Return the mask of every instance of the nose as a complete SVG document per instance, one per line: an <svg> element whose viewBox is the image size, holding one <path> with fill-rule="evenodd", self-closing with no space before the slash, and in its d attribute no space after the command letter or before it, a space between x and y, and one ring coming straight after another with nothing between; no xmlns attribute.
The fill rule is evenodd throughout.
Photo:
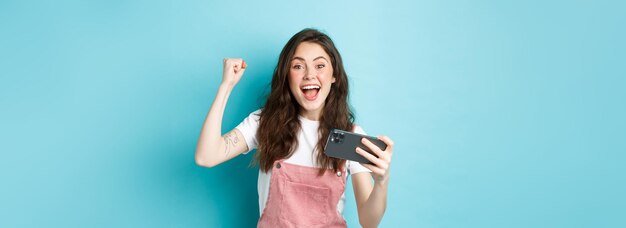
<svg viewBox="0 0 626 228"><path fill-rule="evenodd" d="M313 72L307 71L304 76L303 79L306 80L314 79L315 78L315 74L314 76Z"/></svg>

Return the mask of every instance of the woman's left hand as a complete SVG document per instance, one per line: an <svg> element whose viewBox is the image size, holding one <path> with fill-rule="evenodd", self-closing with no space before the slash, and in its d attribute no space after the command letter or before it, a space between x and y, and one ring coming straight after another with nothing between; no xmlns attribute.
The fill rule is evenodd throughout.
<svg viewBox="0 0 626 228"><path fill-rule="evenodd" d="M376 156L373 155L362 149L358 147L356 148L356 152L364 157L374 164L366 164L360 163L365 167L372 171L372 175L376 183L385 184L389 177L389 170L391 159L393 152L394 143L389 137L385 136L378 136L377 138L384 142L388 146L384 151L364 137L361 141L369 150L373 152Z"/></svg>

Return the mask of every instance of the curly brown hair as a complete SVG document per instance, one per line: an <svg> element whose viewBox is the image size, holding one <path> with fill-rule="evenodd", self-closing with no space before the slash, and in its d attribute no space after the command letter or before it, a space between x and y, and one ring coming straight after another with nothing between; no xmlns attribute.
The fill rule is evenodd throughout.
<svg viewBox="0 0 626 228"><path fill-rule="evenodd" d="M301 128L301 124L299 119L300 107L295 98L290 91L288 80L289 75L290 61L293 57L296 49L301 42L310 42L319 44L331 58L331 63L335 80L326 99L320 119L320 123L318 131L319 139L316 146L317 156L317 163L320 167L320 175L331 168L334 172L342 170L345 165L345 160L326 156L321 150L325 147L326 139L333 128L351 131L354 123L354 115L348 102L348 79L339 53L330 37L315 29L307 28L295 34L287 43L281 51L278 62L273 74L270 93L260 114L259 127L257 133L258 145L257 152L255 157L262 171L267 172L272 168L273 163L277 160L290 157L298 146L297 136Z"/></svg>

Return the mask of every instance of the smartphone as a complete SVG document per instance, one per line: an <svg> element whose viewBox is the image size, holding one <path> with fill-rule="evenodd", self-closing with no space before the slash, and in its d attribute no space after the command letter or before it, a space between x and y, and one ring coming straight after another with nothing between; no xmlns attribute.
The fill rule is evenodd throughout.
<svg viewBox="0 0 626 228"><path fill-rule="evenodd" d="M367 164L372 164L370 161L356 152L356 147L359 147L364 150L377 157L368 147L364 145L361 141L362 138L366 138L381 149L381 150L385 150L387 146L384 142L375 137L354 133L338 129L332 129L327 140L324 150L324 152L327 156L337 158L354 161Z"/></svg>

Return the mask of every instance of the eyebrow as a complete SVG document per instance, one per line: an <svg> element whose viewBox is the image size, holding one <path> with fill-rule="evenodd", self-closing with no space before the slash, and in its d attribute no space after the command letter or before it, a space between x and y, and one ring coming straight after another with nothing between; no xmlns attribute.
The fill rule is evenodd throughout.
<svg viewBox="0 0 626 228"><path fill-rule="evenodd" d="M323 59L327 61L328 63L328 60L324 57L322 56L318 56L320 57L316 57L316 58L312 60L315 61L319 59Z"/></svg>
<svg viewBox="0 0 626 228"><path fill-rule="evenodd" d="M313 59L313 61L315 61L319 59L323 59L327 61L328 63L328 61L325 57L321 56L319 56ZM300 57L296 57L298 56L292 58L292 62L293 60L297 60L306 61L304 58Z"/></svg>

